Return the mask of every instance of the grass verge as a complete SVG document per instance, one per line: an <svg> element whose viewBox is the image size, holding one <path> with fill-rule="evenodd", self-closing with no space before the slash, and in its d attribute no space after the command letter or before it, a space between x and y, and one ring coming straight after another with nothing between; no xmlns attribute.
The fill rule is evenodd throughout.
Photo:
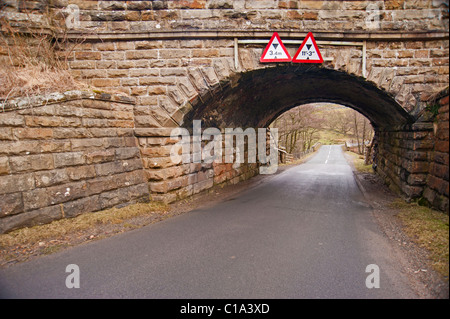
<svg viewBox="0 0 450 319"><path fill-rule="evenodd" d="M90 240L103 238L132 229L141 227L164 219L169 216L169 206L161 203L150 202L152 203L138 203L119 208L113 208L98 212L82 214L74 218L63 219L54 221L48 224L19 229L6 234L0 234L0 265L26 260L33 256L49 254L68 247Z"/></svg>
<svg viewBox="0 0 450 319"><path fill-rule="evenodd" d="M345 153L351 156L355 168L358 172L363 173L374 173L373 169L371 164L367 165L365 164L364 157L363 155L360 155L350 151L346 151Z"/></svg>
<svg viewBox="0 0 450 319"><path fill-rule="evenodd" d="M429 253L429 257L433 268L448 280L449 276L449 216L441 212L436 211L424 206L420 206L416 203L407 203L402 200L397 200L392 203L393 208L399 211L398 216L402 223L406 234L416 243L421 247L426 249Z"/></svg>

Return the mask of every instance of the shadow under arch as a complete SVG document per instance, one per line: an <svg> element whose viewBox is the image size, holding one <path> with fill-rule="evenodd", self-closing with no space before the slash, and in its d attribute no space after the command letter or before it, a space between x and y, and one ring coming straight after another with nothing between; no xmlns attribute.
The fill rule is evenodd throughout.
<svg viewBox="0 0 450 319"><path fill-rule="evenodd" d="M385 130L411 123L415 120L385 91L361 77L349 74L345 72L325 68L321 66L301 64L271 67L241 73L233 78L222 82L192 103L192 109L184 115L182 127L192 128L192 120L202 120L202 127L216 127L220 128L233 127L266 127L281 114L294 107L304 104L319 102L326 102L340 104L354 109L368 118L375 130Z"/></svg>

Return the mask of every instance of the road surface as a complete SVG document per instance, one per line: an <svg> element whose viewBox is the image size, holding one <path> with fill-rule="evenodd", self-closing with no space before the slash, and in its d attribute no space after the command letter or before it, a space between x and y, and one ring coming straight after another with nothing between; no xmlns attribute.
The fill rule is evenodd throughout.
<svg viewBox="0 0 450 319"><path fill-rule="evenodd" d="M0 296L4 298L261 298L267 299L310 298L413 298L417 297L398 261L393 253L388 239L383 236L372 216L370 208L356 184L351 168L346 161L339 146L322 146L319 152L306 163L286 170L249 189L233 198L208 208L200 209L151 225L106 239L68 249L64 251L0 270ZM66 278L74 274L65 271L68 264L78 265L80 288L66 288ZM376 265L379 270L379 288L367 288L366 277L371 276L369 282L376 283L374 270L366 271L367 265Z"/></svg>

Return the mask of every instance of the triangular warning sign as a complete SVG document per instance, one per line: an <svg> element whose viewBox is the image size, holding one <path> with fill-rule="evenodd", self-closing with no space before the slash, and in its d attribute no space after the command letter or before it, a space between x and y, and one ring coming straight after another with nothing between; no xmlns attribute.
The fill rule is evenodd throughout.
<svg viewBox="0 0 450 319"><path fill-rule="evenodd" d="M312 33L309 32L296 53L292 61L298 63L323 63L323 59L317 45Z"/></svg>
<svg viewBox="0 0 450 319"><path fill-rule="evenodd" d="M274 32L260 59L260 62L290 62L292 59L281 40L277 32Z"/></svg>

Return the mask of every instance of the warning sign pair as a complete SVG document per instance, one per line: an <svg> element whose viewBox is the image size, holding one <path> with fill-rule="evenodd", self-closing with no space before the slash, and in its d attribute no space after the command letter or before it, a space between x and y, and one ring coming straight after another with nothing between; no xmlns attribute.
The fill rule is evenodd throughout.
<svg viewBox="0 0 450 319"><path fill-rule="evenodd" d="M311 32L308 33L306 37L303 41L293 58L292 59L281 40L277 32L274 32L260 59L260 62L285 62L306 63L323 63L323 59L321 55L315 40Z"/></svg>

